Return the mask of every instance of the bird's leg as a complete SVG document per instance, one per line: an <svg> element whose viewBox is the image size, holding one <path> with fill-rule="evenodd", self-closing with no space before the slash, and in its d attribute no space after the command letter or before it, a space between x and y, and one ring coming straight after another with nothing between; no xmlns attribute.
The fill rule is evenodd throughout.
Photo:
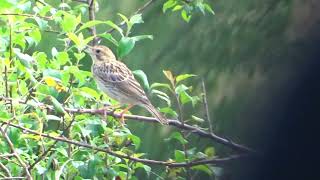
<svg viewBox="0 0 320 180"><path fill-rule="evenodd" d="M124 108L120 114L120 120L121 124L124 124L124 114L126 114L129 110L130 109L134 106L133 104L129 104L127 108L126 106L125 110Z"/></svg>

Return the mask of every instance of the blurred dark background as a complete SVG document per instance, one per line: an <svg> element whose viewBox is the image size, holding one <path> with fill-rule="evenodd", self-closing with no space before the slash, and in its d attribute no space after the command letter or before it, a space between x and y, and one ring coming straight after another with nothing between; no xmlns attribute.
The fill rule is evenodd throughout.
<svg viewBox="0 0 320 180"><path fill-rule="evenodd" d="M163 1L159 1L143 13L145 23L134 28L133 34L152 34L155 39L138 42L135 50L123 60L132 70L141 69L148 75L149 82L166 82L161 70L168 69L177 74L192 73L204 78L207 86L208 100L214 130L218 134L255 149L263 154L263 158L237 162L226 167L219 179L312 179L313 175L317 174L318 144L318 128L319 90L319 41L320 0L266 0L262 1L248 0L215 0L210 2L216 14L215 16L198 13L194 15L189 23L184 22L177 12L163 14L162 7ZM175 145L169 145L162 140L168 136L169 130L148 124L129 122L129 126L135 134L143 138L141 151L146 152L150 158L163 159L171 154L170 149ZM96 19L103 20L110 19L120 21L115 13L119 12L128 16L145 2L140 0L119 0L115 1L107 0L99 0L100 8ZM220 155L227 154L229 150L205 140L192 139L192 145L200 149L211 144L215 146ZM194 92L200 93L201 83L196 78L188 82L195 87ZM47 40L43 40L43 50L48 50L48 42L57 40L49 34ZM91 64L88 56L82 63ZM98 28L99 33L105 29ZM110 45L107 41L102 44ZM203 111L200 105L198 110Z"/></svg>

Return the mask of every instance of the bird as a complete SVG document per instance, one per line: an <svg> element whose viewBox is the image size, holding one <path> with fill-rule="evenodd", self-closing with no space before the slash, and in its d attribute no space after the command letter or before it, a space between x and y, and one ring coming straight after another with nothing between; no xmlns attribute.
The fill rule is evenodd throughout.
<svg viewBox="0 0 320 180"><path fill-rule="evenodd" d="M119 102L121 105L128 104L128 107L122 111L121 116L122 123L124 119L123 116L130 108L136 105L143 107L149 111L157 120L159 122L164 125L168 124L168 120L154 107L141 87L139 83L135 78L132 72L125 64L118 60L110 48L102 45L97 45L93 46L87 46L85 50L91 57L93 61L91 69L93 77L97 84L100 90L101 90L111 98Z"/></svg>

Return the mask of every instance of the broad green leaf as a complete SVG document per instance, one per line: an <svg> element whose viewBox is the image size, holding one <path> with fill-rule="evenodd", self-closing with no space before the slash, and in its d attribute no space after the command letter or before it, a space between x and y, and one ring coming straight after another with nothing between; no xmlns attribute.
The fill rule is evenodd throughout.
<svg viewBox="0 0 320 180"><path fill-rule="evenodd" d="M189 22L191 18L191 15L187 13L187 11L186 10L182 10L181 13L181 15L184 21L185 20L187 22Z"/></svg>
<svg viewBox="0 0 320 180"><path fill-rule="evenodd" d="M31 67L34 62L34 61L33 57L27 54L25 54L21 53L17 51L14 53L18 56L20 61L25 67L30 68L31 68Z"/></svg>
<svg viewBox="0 0 320 180"><path fill-rule="evenodd" d="M136 14L132 16L129 21L133 24L143 23L144 22L142 18L142 14Z"/></svg>
<svg viewBox="0 0 320 180"><path fill-rule="evenodd" d="M184 152L179 150L175 150L175 161L178 162L185 162L186 158L185 160L185 153Z"/></svg>
<svg viewBox="0 0 320 180"><path fill-rule="evenodd" d="M197 76L193 74L181 74L183 75L178 75L176 78L176 82L179 83L179 82L189 78L192 77Z"/></svg>
<svg viewBox="0 0 320 180"><path fill-rule="evenodd" d="M48 25L48 21L42 19L38 17L36 17L34 18L38 25L40 29L41 30L45 30Z"/></svg>
<svg viewBox="0 0 320 180"><path fill-rule="evenodd" d="M210 169L209 167L208 169L208 165L199 165L191 167L192 170L202 171L206 173L210 176L214 175L213 174L213 173Z"/></svg>
<svg viewBox="0 0 320 180"><path fill-rule="evenodd" d="M184 7L181 5L176 5L172 10L173 12L176 11L180 10Z"/></svg>
<svg viewBox="0 0 320 180"><path fill-rule="evenodd" d="M181 144L186 144L189 142L185 139L184 139L182 135L180 134L182 133L177 132L173 132L170 136L170 137L164 140L168 141L174 139L178 140Z"/></svg>
<svg viewBox="0 0 320 180"><path fill-rule="evenodd" d="M135 41L132 39L128 37L122 37L122 38L119 43L119 45L117 49L118 56L120 59L124 57L125 56L130 53L133 48L135 44Z"/></svg>
<svg viewBox="0 0 320 180"><path fill-rule="evenodd" d="M169 84L161 83L153 83L150 87L150 89L154 89L160 87L167 88L165 89L171 90L171 88Z"/></svg>
<svg viewBox="0 0 320 180"><path fill-rule="evenodd" d="M128 137L129 138L131 139L135 146L135 150L138 150L140 146L141 142L140 138L139 137L132 134L129 134Z"/></svg>
<svg viewBox="0 0 320 180"><path fill-rule="evenodd" d="M80 44L80 40L76 34L70 32L68 33L67 34L68 38L72 40L75 44L75 45L79 46Z"/></svg>
<svg viewBox="0 0 320 180"><path fill-rule="evenodd" d="M133 74L138 77L138 78L142 80L143 86L145 89L149 89L149 84L146 74L141 70L137 70L133 71Z"/></svg>
<svg viewBox="0 0 320 180"><path fill-rule="evenodd" d="M64 13L63 19L61 23L60 22L61 27L64 32L74 32L74 31L79 23L81 22L81 18L80 16L76 17L77 16L68 13Z"/></svg>
<svg viewBox="0 0 320 180"><path fill-rule="evenodd" d="M41 38L41 34L38 28L33 28L33 30L29 32L30 38L31 36L36 43L37 44L40 42Z"/></svg>
<svg viewBox="0 0 320 180"><path fill-rule="evenodd" d="M171 8L176 5L177 1L176 3L176 0L168 0L167 2L163 4L163 8L162 9L164 14L166 11L166 10Z"/></svg>
<svg viewBox="0 0 320 180"><path fill-rule="evenodd" d="M65 64L69 61L70 61L69 56L67 52L59 52L56 56L57 59L60 64L60 65L64 65Z"/></svg>
<svg viewBox="0 0 320 180"><path fill-rule="evenodd" d="M119 45L118 41L115 39L113 37L110 33L105 33L107 34L99 34L98 36L102 37L102 38L106 39L112 43L116 46L118 47Z"/></svg>
<svg viewBox="0 0 320 180"><path fill-rule="evenodd" d="M184 92L189 89L188 87L183 84L178 85L175 89L175 93L179 95L183 92Z"/></svg>
<svg viewBox="0 0 320 180"><path fill-rule="evenodd" d="M212 157L215 156L215 148L213 147L210 147L206 148L204 152L208 157Z"/></svg>
<svg viewBox="0 0 320 180"><path fill-rule="evenodd" d="M160 111L161 112L171 116L171 117L176 118L178 117L178 115L172 108L168 107L163 107L165 108L161 108Z"/></svg>

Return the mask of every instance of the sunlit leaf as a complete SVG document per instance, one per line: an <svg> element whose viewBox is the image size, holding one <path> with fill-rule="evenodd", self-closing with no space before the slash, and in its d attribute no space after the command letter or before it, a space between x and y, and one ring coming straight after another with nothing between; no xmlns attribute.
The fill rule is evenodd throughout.
<svg viewBox="0 0 320 180"><path fill-rule="evenodd" d="M171 8L176 5L177 1L176 3L176 0L168 0L167 2L163 4L163 8L162 9L165 14L166 10Z"/></svg>
<svg viewBox="0 0 320 180"><path fill-rule="evenodd" d="M181 81L188 79L188 78L196 76L197 75L191 74L181 74L183 75L178 75L176 78L176 82L179 83Z"/></svg>

